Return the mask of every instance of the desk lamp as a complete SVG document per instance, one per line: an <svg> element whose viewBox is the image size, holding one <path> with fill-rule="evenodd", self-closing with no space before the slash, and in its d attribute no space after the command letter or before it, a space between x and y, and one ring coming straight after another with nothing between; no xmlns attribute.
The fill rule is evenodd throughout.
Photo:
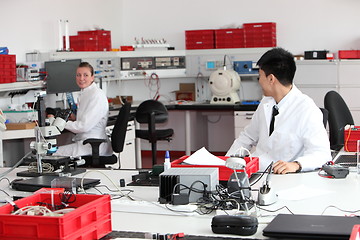
<svg viewBox="0 0 360 240"><path fill-rule="evenodd" d="M248 211L247 200L250 199L251 195L250 190L250 186L247 174L245 170L246 165L246 161L243 158L239 157L230 157L225 161L225 166L228 168L233 169L234 173L231 175L228 181L228 192L233 194L240 193L240 196L235 197L239 199L239 203L243 202L246 213L247 215ZM238 170L244 170L240 172L235 171Z"/></svg>

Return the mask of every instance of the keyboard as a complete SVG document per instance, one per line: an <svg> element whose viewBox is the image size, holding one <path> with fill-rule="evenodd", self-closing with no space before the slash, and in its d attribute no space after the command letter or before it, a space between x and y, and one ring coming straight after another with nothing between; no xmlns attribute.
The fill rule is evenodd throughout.
<svg viewBox="0 0 360 240"><path fill-rule="evenodd" d="M335 161L335 163L340 165L344 167L356 167L357 165L357 158L356 154L354 155L340 155Z"/></svg>

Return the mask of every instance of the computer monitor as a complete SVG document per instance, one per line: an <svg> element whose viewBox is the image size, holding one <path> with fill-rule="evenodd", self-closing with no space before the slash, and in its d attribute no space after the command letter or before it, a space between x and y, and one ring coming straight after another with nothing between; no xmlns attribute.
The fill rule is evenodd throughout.
<svg viewBox="0 0 360 240"><path fill-rule="evenodd" d="M47 93L51 94L54 93L62 93L80 91L80 89L76 83L76 70L80 63L81 63L81 59L70 59L72 60L49 61L45 62L45 69L47 73L46 83L47 87Z"/></svg>

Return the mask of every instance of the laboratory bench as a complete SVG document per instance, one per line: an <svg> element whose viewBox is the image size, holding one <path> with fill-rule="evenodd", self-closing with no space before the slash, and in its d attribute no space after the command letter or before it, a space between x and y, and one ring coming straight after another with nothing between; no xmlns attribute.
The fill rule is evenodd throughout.
<svg viewBox="0 0 360 240"><path fill-rule="evenodd" d="M225 215L224 210L201 215L195 212L185 211L187 205L183 205L183 209L169 204L158 204L159 186L130 186L120 187L121 191L131 190L130 196L133 200L126 198L112 199L111 204L112 212L111 216L113 233L103 239L123 239L132 234L142 238L144 233L183 233L187 236L202 236L197 239L270 239L262 235L262 231L277 214L290 214L290 210L293 214L327 215L342 216L348 214L343 211L356 211L358 206L360 178L352 168L349 175L343 179L332 179L319 176L317 171L283 175L273 174L271 181L271 186L278 196L277 201L273 204L258 208L256 214L254 209L249 210L257 216L259 222L257 232L251 236L242 236L230 234L214 234L211 229L212 218L217 214ZM121 178L127 184L131 183L133 175L139 172L134 170L118 170L88 169L86 173L76 175L77 179L82 177L100 179L102 185L114 189L114 182L118 187ZM28 196L32 193L17 191L10 188L8 181L0 181L1 189L12 196ZM257 190L265 179L263 178L251 187L253 199L257 200ZM21 167L4 176L11 181L17 178L16 172L25 170ZM106 187L99 187L97 191L94 187L85 191L88 194L99 194L99 190L106 194ZM7 168L0 168L0 174L4 172ZM5 194L1 194L0 200L4 200ZM197 238L184 238L188 240Z"/></svg>

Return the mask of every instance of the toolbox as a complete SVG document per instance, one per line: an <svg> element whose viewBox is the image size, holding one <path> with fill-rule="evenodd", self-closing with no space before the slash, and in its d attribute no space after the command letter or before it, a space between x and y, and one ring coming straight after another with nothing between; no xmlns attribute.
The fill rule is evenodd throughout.
<svg viewBox="0 0 360 240"><path fill-rule="evenodd" d="M357 150L357 141L360 140L360 126L355 126L355 127L344 130L344 150L348 152L356 152Z"/></svg>
<svg viewBox="0 0 360 240"><path fill-rule="evenodd" d="M4 205L0 207L0 239L4 240L11 239L28 239L49 240L53 239L68 240L87 240L99 239L112 231L111 218L111 212L110 195L75 194L75 197L72 203L69 203L69 208L74 208L76 209L61 216L42 216L20 215L14 215L10 213L13 211L13 206L9 204ZM52 196L50 193L39 193L15 201L15 203L20 209L26 206L45 205L52 205L52 197L55 206L62 204L58 193Z"/></svg>
<svg viewBox="0 0 360 240"><path fill-rule="evenodd" d="M234 174L234 170L226 167L225 165L191 165L182 163L190 156L185 155L185 156L171 162L171 167L176 168L197 168L195 167L202 168L218 168L219 172L219 181L228 181L228 180L233 172ZM244 160L246 161L246 165L245 170L249 178L251 174L256 173L259 169L259 161L258 157L245 157ZM217 157L225 161L228 157L226 156L219 156ZM243 172L243 170L235 170L238 172Z"/></svg>

